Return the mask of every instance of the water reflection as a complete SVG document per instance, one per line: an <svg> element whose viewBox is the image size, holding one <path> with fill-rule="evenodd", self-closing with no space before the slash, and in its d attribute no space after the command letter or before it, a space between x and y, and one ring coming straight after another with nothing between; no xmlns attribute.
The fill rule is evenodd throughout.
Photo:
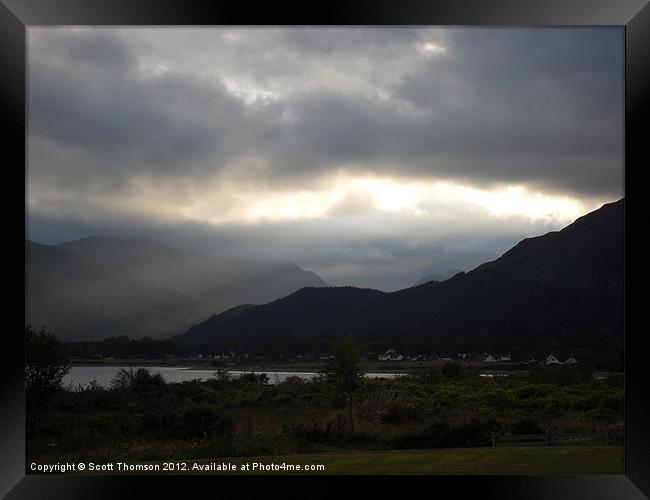
<svg viewBox="0 0 650 500"><path fill-rule="evenodd" d="M121 368L128 369L148 368L152 374L160 373L166 382L182 382L196 379L206 380L214 376L215 369L192 369L184 367L136 366L73 366L70 371L64 378L63 383L64 387L70 390L77 390L79 385L84 386L95 380L98 385L108 387L115 376ZM296 377L307 380L319 375L314 372L255 371L256 374L266 374L270 384L276 384L284 382L288 377ZM390 378L400 375L395 373L369 373L365 375L370 378ZM228 370L229 374L235 378L252 371L234 370Z"/></svg>

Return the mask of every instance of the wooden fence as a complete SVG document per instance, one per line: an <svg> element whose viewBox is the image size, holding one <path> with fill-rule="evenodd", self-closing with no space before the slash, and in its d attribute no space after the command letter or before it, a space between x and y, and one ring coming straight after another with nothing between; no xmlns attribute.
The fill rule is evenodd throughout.
<svg viewBox="0 0 650 500"><path fill-rule="evenodd" d="M572 445L576 446L599 445L624 445L624 433L614 432L557 434L547 432L544 434L523 434L519 435L509 434L492 434L492 447L507 446L507 447L520 446L524 447L529 446L553 446Z"/></svg>

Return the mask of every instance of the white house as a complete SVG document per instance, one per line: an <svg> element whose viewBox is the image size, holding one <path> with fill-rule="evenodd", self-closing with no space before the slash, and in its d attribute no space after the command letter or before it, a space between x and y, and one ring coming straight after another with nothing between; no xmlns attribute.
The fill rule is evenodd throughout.
<svg viewBox="0 0 650 500"><path fill-rule="evenodd" d="M499 356L499 361L511 361L511 354L507 353L509 354L503 354Z"/></svg>
<svg viewBox="0 0 650 500"><path fill-rule="evenodd" d="M563 363L568 364L574 364L579 363L579 361L572 357L570 358L569 358Z"/></svg>
<svg viewBox="0 0 650 500"><path fill-rule="evenodd" d="M544 362L546 365L555 364L562 364L555 356L551 354L544 360Z"/></svg>
<svg viewBox="0 0 650 500"><path fill-rule="evenodd" d="M490 354L488 354L484 357L483 361L486 362L494 362L498 361Z"/></svg>
<svg viewBox="0 0 650 500"><path fill-rule="evenodd" d="M387 349L384 354L378 356L378 360L382 361L397 360L398 356L396 351L393 349ZM404 357L400 357L401 360Z"/></svg>

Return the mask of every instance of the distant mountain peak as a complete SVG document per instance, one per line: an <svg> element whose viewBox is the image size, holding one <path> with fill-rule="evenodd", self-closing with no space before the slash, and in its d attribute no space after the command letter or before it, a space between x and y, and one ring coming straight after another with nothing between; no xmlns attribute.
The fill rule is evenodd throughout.
<svg viewBox="0 0 650 500"><path fill-rule="evenodd" d="M242 303L264 303L286 295L305 286L321 286L327 284L314 273L302 269L293 263L218 258L172 247L152 240L96 235L56 245L42 245L26 240L26 275L28 320L35 325L44 326L66 340L91 340L116 335L164 337L179 333L211 314L221 312Z"/></svg>

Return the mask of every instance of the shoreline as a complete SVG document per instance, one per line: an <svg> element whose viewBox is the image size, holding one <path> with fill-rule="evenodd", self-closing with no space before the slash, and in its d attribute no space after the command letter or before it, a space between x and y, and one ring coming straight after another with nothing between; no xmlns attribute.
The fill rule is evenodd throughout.
<svg viewBox="0 0 650 500"><path fill-rule="evenodd" d="M216 366L194 360L141 359L118 359L104 360L82 359L72 359L70 365L77 367L103 366L110 367L153 367L176 368L188 370L216 371L221 369L231 371L254 372L318 373L324 365L323 363L304 361L269 361L265 363L252 363L248 364L234 363L224 363ZM361 364L361 368L367 373L406 373L414 369L439 368L449 361L433 360L421 362L397 362L393 365L377 361L366 361ZM462 364L467 367L472 366L482 371L499 372L529 371L531 367L526 367L516 363L485 363L478 361L463 361Z"/></svg>
<svg viewBox="0 0 650 500"><path fill-rule="evenodd" d="M222 369L226 371L280 373L318 373L321 367L317 366L306 367L276 366L262 366L238 365L215 367L199 365L185 364L144 363L137 362L135 363L89 363L71 362L71 367L141 367L164 368L175 368L194 371L216 371ZM364 371L368 373L386 374L393 373L407 373L407 370L398 368L392 369L372 368Z"/></svg>

